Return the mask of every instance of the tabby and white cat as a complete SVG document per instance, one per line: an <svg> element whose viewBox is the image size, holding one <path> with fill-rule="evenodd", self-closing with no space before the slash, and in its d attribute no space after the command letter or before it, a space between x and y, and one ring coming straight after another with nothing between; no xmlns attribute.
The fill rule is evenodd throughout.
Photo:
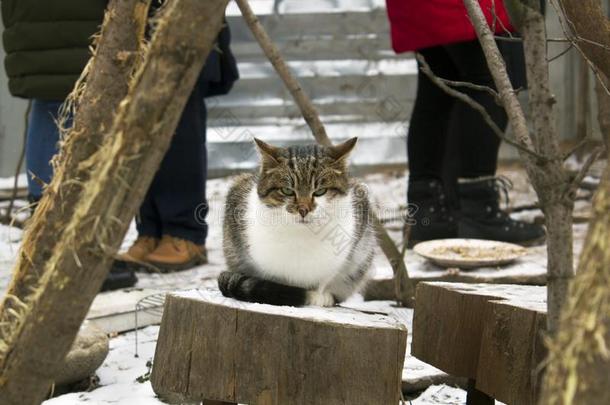
<svg viewBox="0 0 610 405"><path fill-rule="evenodd" d="M294 306L312 305L331 306L346 299L364 285L371 263L376 242L376 235L369 217L368 193L364 185L356 183L349 177L347 159L358 139L354 138L333 147L312 145L280 148L255 139L261 159L260 169L257 174L240 175L227 195L223 244L228 270L220 274L218 280L219 288L225 296L245 301Z"/></svg>

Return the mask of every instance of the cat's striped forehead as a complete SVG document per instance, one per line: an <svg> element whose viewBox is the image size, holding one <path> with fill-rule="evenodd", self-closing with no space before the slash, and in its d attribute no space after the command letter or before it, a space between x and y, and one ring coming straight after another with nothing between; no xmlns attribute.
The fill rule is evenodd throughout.
<svg viewBox="0 0 610 405"><path fill-rule="evenodd" d="M290 147L286 149L287 155L287 159L286 164L292 178L295 183L301 186L313 186L316 179L326 167L334 161L323 147L316 145L301 145Z"/></svg>

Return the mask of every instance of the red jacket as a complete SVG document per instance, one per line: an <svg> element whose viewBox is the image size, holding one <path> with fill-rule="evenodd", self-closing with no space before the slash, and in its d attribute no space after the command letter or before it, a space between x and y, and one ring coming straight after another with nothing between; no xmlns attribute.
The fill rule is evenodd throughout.
<svg viewBox="0 0 610 405"><path fill-rule="evenodd" d="M476 39L476 35L462 0L386 0L391 29L392 45L396 53L418 50L429 47ZM507 29L512 32L514 30L510 22L502 0L478 0L491 28L493 20L492 6L495 2L497 20L495 26L496 33L503 33Z"/></svg>

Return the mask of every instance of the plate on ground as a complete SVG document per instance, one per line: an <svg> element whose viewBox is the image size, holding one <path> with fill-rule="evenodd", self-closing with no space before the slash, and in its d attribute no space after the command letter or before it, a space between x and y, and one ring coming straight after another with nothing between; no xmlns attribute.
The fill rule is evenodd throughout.
<svg viewBox="0 0 610 405"><path fill-rule="evenodd" d="M526 249L518 245L502 242L486 240L472 239L442 239L422 242L414 246L414 251L421 256L430 260L441 267L456 267L462 269L472 269L480 267L491 267L509 264L527 253Z"/></svg>

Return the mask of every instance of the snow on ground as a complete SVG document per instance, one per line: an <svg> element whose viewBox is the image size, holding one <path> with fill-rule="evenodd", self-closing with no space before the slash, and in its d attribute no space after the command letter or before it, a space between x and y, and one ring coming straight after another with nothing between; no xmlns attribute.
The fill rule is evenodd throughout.
<svg viewBox="0 0 610 405"><path fill-rule="evenodd" d="M0 177L0 189L12 189L14 185L14 177ZM22 174L18 176L18 187L22 188L23 187L27 187L27 178L26 174Z"/></svg>
<svg viewBox="0 0 610 405"><path fill-rule="evenodd" d="M159 328L158 326L151 326L138 331L138 353L139 357L135 357L135 333L132 332L118 336L110 340L110 352L102 366L98 369L97 374L100 380L100 387L90 392L75 393L63 395L43 402L44 405L65 405L82 404L100 405L105 404L128 405L158 405L164 403L156 398L150 383L146 377L149 368L146 363L152 362Z"/></svg>
<svg viewBox="0 0 610 405"><path fill-rule="evenodd" d="M158 326L152 326L139 331L139 357L135 359L135 333L131 332L112 338L110 354L98 372L101 386L92 392L68 394L46 401L44 405L101 404L145 405L162 403L154 396L149 381L137 382L137 378L148 372L147 362L153 358ZM138 287L171 290L210 286L215 284L216 275L223 269L224 263L221 246L222 218L224 214L223 202L231 179L215 179L207 182L208 192L209 213L206 219L209 225L209 234L207 245L210 263L185 272L165 274L139 274ZM406 205L406 172L398 171L365 175L363 181L368 184L372 199L382 218L400 218L400 214ZM5 290L10 280L10 272L15 260L22 232L18 229L0 225L0 294ZM409 402L413 405L452 404L465 404L465 392L461 389L444 386L431 386L419 397ZM515 186L510 193L510 207L521 206L535 203L536 197L521 169L510 167L499 170L512 180ZM586 223L574 225L575 252L579 252L586 232ZM421 372L430 366L408 356L406 372L410 374ZM536 209L522 210L512 215L521 219L534 220L542 214ZM545 259L545 247L531 248L534 263ZM389 220L388 224L392 236L400 240L400 222ZM124 250L138 236L133 223L123 243ZM579 202L577 210L585 215L589 208L588 202ZM413 263L424 262L408 254L407 261ZM402 321L410 327L412 311ZM10 180L1 179L8 184L13 184ZM352 302L351 308L358 303Z"/></svg>
<svg viewBox="0 0 610 405"><path fill-rule="evenodd" d="M10 272L18 252L19 244L22 235L22 231L16 228L0 224L0 295L1 295L10 281Z"/></svg>

